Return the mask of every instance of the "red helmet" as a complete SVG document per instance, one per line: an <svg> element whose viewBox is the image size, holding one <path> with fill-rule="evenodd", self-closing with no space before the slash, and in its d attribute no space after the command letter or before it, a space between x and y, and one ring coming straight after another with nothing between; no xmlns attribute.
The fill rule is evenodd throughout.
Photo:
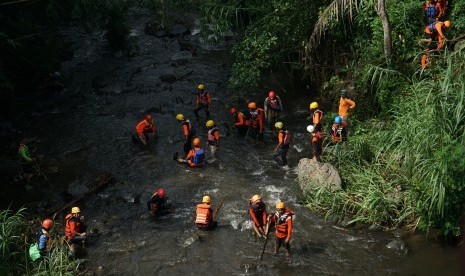
<svg viewBox="0 0 465 276"><path fill-rule="evenodd" d="M45 229L51 229L49 228L53 227L54 223L52 219L45 219L42 223L42 227Z"/></svg>
<svg viewBox="0 0 465 276"><path fill-rule="evenodd" d="M156 194L160 196L160 197L164 197L165 195L165 190L163 188L159 188L156 192Z"/></svg>
<svg viewBox="0 0 465 276"><path fill-rule="evenodd" d="M274 91L269 91L269 98L274 99L276 95Z"/></svg>
<svg viewBox="0 0 465 276"><path fill-rule="evenodd" d="M233 108L230 109L230 113L233 114L235 114L237 111L237 109L233 107Z"/></svg>
<svg viewBox="0 0 465 276"><path fill-rule="evenodd" d="M149 115L146 115L145 119L148 121L152 121L153 120L153 116L151 114L147 114Z"/></svg>

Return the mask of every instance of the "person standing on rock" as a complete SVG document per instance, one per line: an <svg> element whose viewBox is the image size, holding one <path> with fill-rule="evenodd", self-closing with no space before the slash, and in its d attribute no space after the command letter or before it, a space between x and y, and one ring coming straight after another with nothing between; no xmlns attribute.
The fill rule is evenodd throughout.
<svg viewBox="0 0 465 276"><path fill-rule="evenodd" d="M230 113L232 114L235 121L233 128L237 129L237 133L239 136L243 136L246 135L247 129L247 125L244 114L236 109L235 107L234 107L230 109Z"/></svg>
<svg viewBox="0 0 465 276"><path fill-rule="evenodd" d="M151 213L154 216L158 216L169 213L169 207L167 202L167 198L165 195L165 189L161 188L158 188L152 195L149 201L147 201L147 205L148 209Z"/></svg>
<svg viewBox="0 0 465 276"><path fill-rule="evenodd" d="M278 202L276 205L276 211L274 215L270 215L269 218L270 224L275 227L276 241L274 252L275 255L278 254L279 249L283 244L286 251L286 255L287 257L291 256L290 244L290 240L292 235L293 227L293 213L290 209L286 208L284 202Z"/></svg>
<svg viewBox="0 0 465 276"><path fill-rule="evenodd" d="M263 141L264 127L264 110L260 108L257 108L257 106L255 102L251 102L248 104L248 108L250 113L250 120L247 121L247 125L249 126L249 131L248 129L249 134L255 141L260 140L258 141Z"/></svg>
<svg viewBox="0 0 465 276"><path fill-rule="evenodd" d="M81 211L79 207L72 207L71 213L67 214L65 218L65 230L66 240L72 243L84 246L87 237L86 232L86 227L83 216L81 216Z"/></svg>
<svg viewBox="0 0 465 276"><path fill-rule="evenodd" d="M219 131L215 124L213 120L209 120L206 122L206 126L208 130L207 146L210 148L210 152L212 161L216 160L216 156L219 149L219 140L220 136Z"/></svg>
<svg viewBox="0 0 465 276"><path fill-rule="evenodd" d="M348 120L349 110L354 109L356 105L354 101L348 98L347 97L347 90L343 89L340 94L339 111L339 117L340 115L342 121L341 125L347 129L348 124Z"/></svg>
<svg viewBox="0 0 465 276"><path fill-rule="evenodd" d="M249 201L249 209L248 211L253 221L252 225L255 232L259 238L265 238L267 233L266 232L265 228L267 224L267 219L268 215L266 210L266 206L264 202L262 200L261 196L257 195L253 195L253 196Z"/></svg>
<svg viewBox="0 0 465 276"><path fill-rule="evenodd" d="M275 127L278 131L278 143L276 147L274 148L273 155L274 160L281 166L284 168L288 168L287 163L287 158L286 158L290 143L291 139L291 135L289 131L287 130L282 122L275 122Z"/></svg>
<svg viewBox="0 0 465 276"><path fill-rule="evenodd" d="M265 99L264 103L264 107L265 119L267 119L267 123L270 130L274 130L273 128L275 123L279 120L279 115L283 110L283 108L281 100L279 96L273 91L269 91L268 97Z"/></svg>
<svg viewBox="0 0 465 276"><path fill-rule="evenodd" d="M182 129L184 136L184 144L183 148L185 155L187 155L191 149L191 143L196 133L196 132L190 121L191 120L185 119L185 118L183 114L178 114L177 113L176 118L180 124L181 122Z"/></svg>
<svg viewBox="0 0 465 276"><path fill-rule="evenodd" d="M136 141L138 141L144 145L145 146L147 146L147 143L149 138L148 133L153 133L153 136L155 140L158 136L158 134L154 125L153 116L149 113L143 120L136 125Z"/></svg>
<svg viewBox="0 0 465 276"><path fill-rule="evenodd" d="M19 145L18 152L19 158L22 168L22 175L26 180L26 184L29 184L31 180L34 176L36 172L34 168L34 162L36 162L36 159L31 157L28 146L25 145L25 139L22 139Z"/></svg>
<svg viewBox="0 0 465 276"><path fill-rule="evenodd" d="M196 216L195 223L198 229L201 230L206 231L211 230L217 226L217 221L214 221L214 217L212 208L211 207L211 200L210 196L206 195L202 197L202 203L198 204L197 205L196 212Z"/></svg>
<svg viewBox="0 0 465 276"><path fill-rule="evenodd" d="M322 154L322 139L321 132L317 132L314 127L313 125L309 125L308 127L307 125L307 130L311 135L312 138L311 143L313 159L319 162L322 162L321 159L320 155Z"/></svg>
<svg viewBox="0 0 465 276"><path fill-rule="evenodd" d="M198 84L197 88L196 101L196 108L194 109L194 113L197 121L198 119L199 121L199 116L198 112L202 109L204 109L206 114L207 121L210 117L210 108L211 98L209 93L205 89L205 85L201 83L202 84Z"/></svg>

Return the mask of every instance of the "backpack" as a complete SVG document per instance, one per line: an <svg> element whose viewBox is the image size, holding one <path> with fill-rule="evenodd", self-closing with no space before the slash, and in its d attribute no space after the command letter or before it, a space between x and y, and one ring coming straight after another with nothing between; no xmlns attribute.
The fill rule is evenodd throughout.
<svg viewBox="0 0 465 276"><path fill-rule="evenodd" d="M199 165L199 164L203 163L203 162L205 155L204 150L202 149L197 149L199 150L194 150L194 153L193 162L195 165Z"/></svg>
<svg viewBox="0 0 465 276"><path fill-rule="evenodd" d="M426 17L429 18L436 18L438 13L437 14L436 6L433 4L428 4L426 11Z"/></svg>

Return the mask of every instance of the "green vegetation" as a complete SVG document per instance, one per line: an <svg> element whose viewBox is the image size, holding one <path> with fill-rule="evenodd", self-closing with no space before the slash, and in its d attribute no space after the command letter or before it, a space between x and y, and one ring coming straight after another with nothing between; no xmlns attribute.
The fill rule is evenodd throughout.
<svg viewBox="0 0 465 276"><path fill-rule="evenodd" d="M80 275L81 273L79 266L82 261L76 260L69 257L69 251L67 247L60 246L58 240L54 238L51 254L49 258L36 260L35 263L31 261L28 253L30 244L37 242L37 238L34 233L40 230L39 226L35 229L31 229L26 217L26 209L22 208L16 212L9 210L0 210L0 275ZM57 238L57 233L55 233L59 227L55 226L52 230L51 234Z"/></svg>

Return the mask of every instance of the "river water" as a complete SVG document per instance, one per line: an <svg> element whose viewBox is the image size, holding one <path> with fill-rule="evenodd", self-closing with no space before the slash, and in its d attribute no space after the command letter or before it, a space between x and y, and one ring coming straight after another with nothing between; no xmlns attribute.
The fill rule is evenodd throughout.
<svg viewBox="0 0 465 276"><path fill-rule="evenodd" d="M104 172L110 172L118 182L79 204L94 234L89 239L87 268L99 275L322 275L460 275L458 249L442 246L434 241L426 242L423 235L401 236L405 249L389 249L386 245L396 239L393 233L357 228L344 229L335 224L326 222L322 218L299 204L295 169L300 158L310 156L308 137L305 132L309 92L276 90L284 101L285 113L284 121L294 136L294 143L288 154L290 170L286 171L277 167L271 156L276 140L268 130L264 144L251 142L228 133L224 123L232 124L228 109L234 103L239 103L239 109L244 109L246 100L253 99L261 103L266 96L266 90L258 94L249 93L242 101L233 100L231 92L226 90L228 71L228 55L224 50L213 47L199 48L198 54L186 63L174 65L169 58L180 49L177 40L146 35L143 30L147 17L133 18L131 34L138 39L139 53L132 57L112 53L106 48L103 33L95 33L91 37L73 28L62 33L73 44L74 58L63 63L61 70L66 82L66 90L56 97L53 104L44 105L41 114L31 127L31 132L38 139L37 143L45 157L43 166L56 193L45 187L32 189L26 197L38 201L45 189L51 201L61 201L59 195L64 191L77 194L86 190L95 177ZM199 135L204 143L206 137L205 116L202 112L200 121L196 122L192 113L195 87L202 81L213 96L212 117L220 128L221 144L218 161L199 169L191 169L178 164L172 160L174 151L182 152L181 127L175 119L176 113L182 113L193 121ZM272 211L276 202L282 199L295 213L294 232L291 244L293 257L285 258L283 248L278 256L272 256L273 239L268 243L263 261L257 261L264 243L253 236L247 209L248 199L254 194L261 194ZM222 199L226 200L218 216L219 226L212 232L199 232L193 225L195 206L206 193L210 195L214 206ZM160 138L145 148L133 144L130 137L137 123L148 111L152 111ZM152 191L159 187L164 187L175 208L172 214L156 219L150 217L145 204ZM193 73L171 85L161 82L157 76L169 73L179 77L193 70ZM91 88L92 79L102 82L99 90Z"/></svg>

